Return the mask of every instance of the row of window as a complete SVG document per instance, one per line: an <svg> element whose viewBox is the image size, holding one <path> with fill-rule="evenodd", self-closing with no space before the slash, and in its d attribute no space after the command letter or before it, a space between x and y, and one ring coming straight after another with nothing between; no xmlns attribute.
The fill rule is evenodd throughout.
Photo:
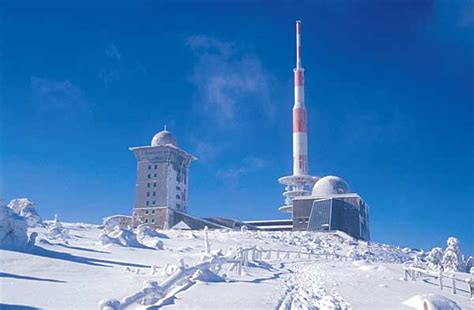
<svg viewBox="0 0 474 310"><path fill-rule="evenodd" d="M146 196L147 194L147 197L150 197L151 192L147 192ZM156 196L156 192L152 192L152 196Z"/></svg>
<svg viewBox="0 0 474 310"><path fill-rule="evenodd" d="M152 183L147 183L147 187L150 188ZM156 187L157 185L157 184L155 181L153 184L153 187Z"/></svg>
<svg viewBox="0 0 474 310"><path fill-rule="evenodd" d="M148 170L151 170L152 169L152 165L149 165L148 168ZM158 167L158 166L156 163L154 166L154 169L157 169Z"/></svg>
<svg viewBox="0 0 474 310"><path fill-rule="evenodd" d="M152 174L148 174L148 178L149 180L152 176ZM153 177L155 177L156 179L157 175L156 172L155 174L154 172Z"/></svg>
<svg viewBox="0 0 474 310"><path fill-rule="evenodd" d="M149 206L151 204L152 205L156 205L156 201L146 201L146 206Z"/></svg>
<svg viewBox="0 0 474 310"><path fill-rule="evenodd" d="M147 224L149 222L148 219L146 219L143 221ZM150 222L153 223L155 222L155 220L153 217Z"/></svg>
<svg viewBox="0 0 474 310"><path fill-rule="evenodd" d="M148 215L150 211L150 210L145 210L145 214ZM153 209L152 211L151 209L151 214L155 214L155 210Z"/></svg>

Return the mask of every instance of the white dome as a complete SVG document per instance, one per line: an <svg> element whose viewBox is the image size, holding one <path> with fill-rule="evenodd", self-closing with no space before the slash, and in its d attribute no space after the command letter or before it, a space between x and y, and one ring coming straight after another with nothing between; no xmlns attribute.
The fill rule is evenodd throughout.
<svg viewBox="0 0 474 310"><path fill-rule="evenodd" d="M173 134L170 132L166 130L162 130L164 131L159 132L156 134L154 136L151 143L151 146L155 146L171 144L172 145L177 146L177 141Z"/></svg>
<svg viewBox="0 0 474 310"><path fill-rule="evenodd" d="M312 196L324 196L338 194L343 194L351 192L349 186L342 178L335 176L325 176L317 181L314 186L312 192Z"/></svg>

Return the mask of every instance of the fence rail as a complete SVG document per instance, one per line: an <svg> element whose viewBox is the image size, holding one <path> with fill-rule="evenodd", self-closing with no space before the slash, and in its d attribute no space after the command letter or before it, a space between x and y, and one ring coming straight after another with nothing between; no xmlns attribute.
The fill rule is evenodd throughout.
<svg viewBox="0 0 474 310"><path fill-rule="evenodd" d="M454 273L450 273L439 271L440 272L425 269L420 267L412 266L404 266L404 280L407 281L410 279L413 281L416 281L418 277L425 276L434 278L438 280L438 285L442 291L445 286L445 278L447 281L451 280L452 286L452 293L455 294L457 293L457 282L461 283L468 286L468 289L471 299L474 295L474 279L471 275L462 276Z"/></svg>

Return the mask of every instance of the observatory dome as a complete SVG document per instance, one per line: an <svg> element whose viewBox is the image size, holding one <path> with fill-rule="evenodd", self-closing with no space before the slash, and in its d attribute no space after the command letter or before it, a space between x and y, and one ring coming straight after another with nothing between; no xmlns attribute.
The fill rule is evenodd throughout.
<svg viewBox="0 0 474 310"><path fill-rule="evenodd" d="M177 141L174 135L170 132L166 130L163 130L154 135L153 140L152 138L151 146L155 146L166 145L170 144L174 146L177 146Z"/></svg>
<svg viewBox="0 0 474 310"><path fill-rule="evenodd" d="M325 176L317 181L314 186L312 190L312 196L324 196L338 194L343 194L351 192L349 186L342 178L335 176Z"/></svg>

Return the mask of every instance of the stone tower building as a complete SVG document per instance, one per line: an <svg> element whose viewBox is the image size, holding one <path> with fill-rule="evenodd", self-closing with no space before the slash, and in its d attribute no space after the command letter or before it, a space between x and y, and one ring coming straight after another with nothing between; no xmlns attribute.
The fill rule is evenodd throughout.
<svg viewBox="0 0 474 310"><path fill-rule="evenodd" d="M178 147L176 138L170 132L165 129L154 136L151 142L151 146L130 147L129 149L133 152L137 160L137 171L135 197L133 212L132 226L136 227L140 224L146 224L153 228L167 229L172 227L175 223L174 216L175 211L180 214L186 214L188 207L188 172L190 163L197 158Z"/></svg>

